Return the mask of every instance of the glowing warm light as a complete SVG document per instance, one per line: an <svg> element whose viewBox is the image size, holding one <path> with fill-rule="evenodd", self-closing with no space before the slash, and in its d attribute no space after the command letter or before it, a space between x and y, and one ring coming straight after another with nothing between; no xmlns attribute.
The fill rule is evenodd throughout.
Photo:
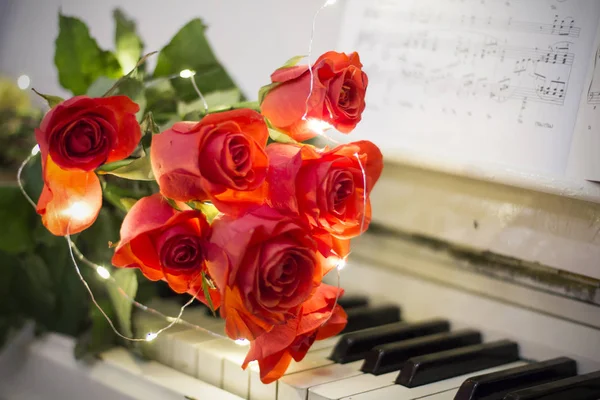
<svg viewBox="0 0 600 400"><path fill-rule="evenodd" d="M96 269L96 271L101 278L106 279L110 278L110 272L106 268L102 266L98 266Z"/></svg>
<svg viewBox="0 0 600 400"><path fill-rule="evenodd" d="M62 214L67 216L72 219L84 221L88 220L90 216L95 212L90 205L83 201L75 201L67 208L62 211Z"/></svg>
<svg viewBox="0 0 600 400"><path fill-rule="evenodd" d="M181 78L190 78L195 75L195 72L188 69L181 70L179 74Z"/></svg>
<svg viewBox="0 0 600 400"><path fill-rule="evenodd" d="M33 147L31 151L31 155L33 156L37 155L40 151L39 145L37 145Z"/></svg>
<svg viewBox="0 0 600 400"><path fill-rule="evenodd" d="M327 122L322 120L312 118L308 118L306 122L306 128L311 131L315 133L320 135L324 135L325 131L332 128L333 126Z"/></svg>
<svg viewBox="0 0 600 400"><path fill-rule="evenodd" d="M145 339L148 342L150 342L157 338L158 336L158 334L153 332L148 332Z"/></svg>
<svg viewBox="0 0 600 400"><path fill-rule="evenodd" d="M250 342L246 339L238 339L234 341L235 343L236 344L240 346L246 346L250 344Z"/></svg>
<svg viewBox="0 0 600 400"><path fill-rule="evenodd" d="M325 4L325 7L334 5L335 4L337 0L327 0Z"/></svg>
<svg viewBox="0 0 600 400"><path fill-rule="evenodd" d="M339 259L336 264L336 268L341 271L346 265L347 263L345 259Z"/></svg>
<svg viewBox="0 0 600 400"><path fill-rule="evenodd" d="M26 75L22 75L18 77L17 82L18 87L23 90L27 89L30 85L30 78Z"/></svg>

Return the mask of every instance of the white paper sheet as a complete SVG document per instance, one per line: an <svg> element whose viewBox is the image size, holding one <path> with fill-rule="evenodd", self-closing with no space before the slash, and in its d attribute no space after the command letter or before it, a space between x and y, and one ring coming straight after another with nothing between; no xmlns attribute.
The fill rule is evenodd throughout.
<svg viewBox="0 0 600 400"><path fill-rule="evenodd" d="M594 46L596 50L594 56L589 61L588 72L580 101L579 111L575 128L573 142L569 159L568 175L595 181L600 181L600 26L596 35Z"/></svg>
<svg viewBox="0 0 600 400"><path fill-rule="evenodd" d="M586 81L600 15L600 2L581 0L347 0L339 48L344 51L358 51L369 76L368 103L363 122L348 140L354 140L358 137L371 139L387 151L408 151L482 165L493 164L520 170L557 175L565 175L579 105Z"/></svg>

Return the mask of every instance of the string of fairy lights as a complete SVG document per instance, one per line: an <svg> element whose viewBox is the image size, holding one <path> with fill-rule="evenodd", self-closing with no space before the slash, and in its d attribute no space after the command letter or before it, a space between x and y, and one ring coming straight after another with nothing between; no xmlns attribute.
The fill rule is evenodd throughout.
<svg viewBox="0 0 600 400"><path fill-rule="evenodd" d="M193 295L180 309L176 317L169 316L158 310L137 301L129 295L119 284L107 268L88 259L84 255L72 240L67 225L67 233L65 237L69 250L71 260L78 277L88 292L93 304L105 318L116 335L125 340L135 342L149 342L155 340L161 334L177 324L211 335L217 338L228 339L239 345L248 345L249 341L245 339L234 340L224 335L199 326L183 319L184 310L197 298ZM147 332L142 338L130 337L121 333L112 320L98 303L88 283L83 276L77 260L95 271L99 278L112 285L123 298L137 308L165 320L166 325L154 332ZM307 57L310 76L310 89L306 99L306 111L302 118L307 121L308 127L323 138L335 144L340 144L326 135L325 131L333 126L324 121L307 117L309 100L313 93L313 69L311 63L312 48L314 39L317 19L322 10L335 4L338 0L326 0L313 16L312 25ZM84 201L75 201L62 213L72 220L84 218L92 212L91 207ZM25 190L22 175L24 169L32 159L38 155L40 147L36 145L32 150L30 155L23 161L17 172L17 183L24 197L36 209L36 204ZM198 87L195 80L196 72L186 69L164 79L189 79L203 105L206 114L209 108L206 99ZM340 271L345 267L348 255L344 257L336 259L334 263L337 276L337 292L334 304L334 309L338 302L340 290ZM358 153L353 153L358 161L362 174L364 191L366 191L366 172ZM365 212L367 205L366 192L363 197L363 209L360 232L364 232ZM323 324L334 314L330 313L329 317Z"/></svg>

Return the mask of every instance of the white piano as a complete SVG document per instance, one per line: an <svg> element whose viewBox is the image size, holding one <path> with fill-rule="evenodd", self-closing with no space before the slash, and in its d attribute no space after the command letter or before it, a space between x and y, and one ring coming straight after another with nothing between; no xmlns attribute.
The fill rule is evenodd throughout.
<svg viewBox="0 0 600 400"><path fill-rule="evenodd" d="M292 364L283 379L268 385L261 384L255 365L244 371L240 368L247 347L178 326L144 345L144 353L154 361L145 361L119 348L108 351L93 365L80 364L72 359L72 340L54 335L33 341L25 334L4 352L1 361L0 399L235 399L267 400L382 399L454 399L460 388L483 378L482 390L490 385L485 377L524 377L505 384L527 394L528 379L535 383L563 379L577 380L600 369L600 218L599 189L591 184L576 187L569 182L543 182L541 177L501 176L510 186L477 176L429 166L405 159L389 162L371 200L377 211L369 233L355 241L352 255L340 278L348 294L347 304L353 332L316 343L303 361ZM208 315L203 308L194 308L183 314L187 320L222 333L223 323ZM138 336L165 324L142 312L134 318ZM180 305L173 300L161 300L154 305L173 316ZM540 378L538 369L557 374L554 379ZM600 390L597 374L588 389ZM367 326L375 326L366 330L353 330ZM571 399L576 397L542 397Z"/></svg>

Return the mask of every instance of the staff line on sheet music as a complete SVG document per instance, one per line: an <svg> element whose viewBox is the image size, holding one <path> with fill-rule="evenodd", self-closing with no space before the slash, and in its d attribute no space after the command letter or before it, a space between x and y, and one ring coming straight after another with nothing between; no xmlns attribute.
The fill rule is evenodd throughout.
<svg viewBox="0 0 600 400"><path fill-rule="evenodd" d="M509 18L501 20L490 16L485 18L464 15L456 16L451 16L440 14L435 15L428 11L427 14L419 15L414 12L399 12L387 11L383 13L371 8L367 8L363 16L366 19L376 19L377 23L389 27L396 28L399 26L398 22L406 22L422 24L429 24L434 23L439 26L457 26L473 28L483 28L499 30L504 30L510 32L539 33L539 34L571 37L578 38L581 33L581 28L575 25L575 20L571 17L560 17L556 14L552 22L520 21Z"/></svg>

